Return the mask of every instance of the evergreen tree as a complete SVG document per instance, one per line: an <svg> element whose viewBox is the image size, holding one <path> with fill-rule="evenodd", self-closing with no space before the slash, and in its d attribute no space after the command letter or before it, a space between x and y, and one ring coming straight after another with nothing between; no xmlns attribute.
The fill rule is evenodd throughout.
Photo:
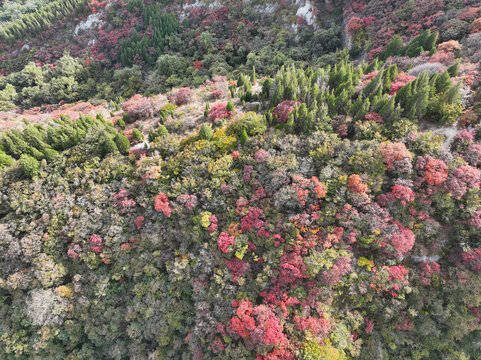
<svg viewBox="0 0 481 360"><path fill-rule="evenodd" d="M135 127L132 131L132 133L133 139L139 141L143 141L144 139L144 137L142 133L136 128Z"/></svg>
<svg viewBox="0 0 481 360"><path fill-rule="evenodd" d="M210 109L210 104L207 102L205 106L204 114L204 118L207 119L208 117L208 116Z"/></svg>
<svg viewBox="0 0 481 360"><path fill-rule="evenodd" d="M404 47L403 42L400 36L399 35L395 35L391 40L390 42L384 51L380 56L380 59L384 61L385 60L389 57L392 56L397 56L402 54Z"/></svg>
<svg viewBox="0 0 481 360"><path fill-rule="evenodd" d="M226 110L229 111L233 112L234 111L234 107L233 103L229 100L226 106Z"/></svg>
<svg viewBox="0 0 481 360"><path fill-rule="evenodd" d="M237 80L237 87L242 87L244 84L245 83L243 74L240 74Z"/></svg>
<svg viewBox="0 0 481 360"><path fill-rule="evenodd" d="M365 72L365 73L369 73L374 71L378 69L379 67L379 63L378 58L376 58L366 67Z"/></svg>
<svg viewBox="0 0 481 360"><path fill-rule="evenodd" d="M213 136L213 131L210 125L206 124L204 124L200 127L199 134L199 139L207 140L211 140Z"/></svg>
<svg viewBox="0 0 481 360"><path fill-rule="evenodd" d="M31 156L26 154L22 154L20 157L19 162L22 170L25 175L31 178L32 178L38 175L40 168L40 163L38 160Z"/></svg>
<svg viewBox="0 0 481 360"><path fill-rule="evenodd" d="M1 151L0 152L0 169L10 166L13 164L13 160L11 156L7 155L5 152Z"/></svg>
<svg viewBox="0 0 481 360"><path fill-rule="evenodd" d="M412 88L413 82L410 82L401 87L395 96L395 100L396 104L398 104L403 108L405 107L409 98L411 97L412 93Z"/></svg>
<svg viewBox="0 0 481 360"><path fill-rule="evenodd" d="M436 31L435 32L431 34L424 40L423 41L422 46L424 49L428 51L432 51L436 49L436 44L438 39L439 33L440 32ZM428 28L427 32L429 30Z"/></svg>
<svg viewBox="0 0 481 360"><path fill-rule="evenodd" d="M367 84L363 90L364 96L372 100L373 97L378 94L380 89L382 92L383 80L383 71L379 71L377 75Z"/></svg>
<svg viewBox="0 0 481 360"><path fill-rule="evenodd" d="M241 144L244 145L248 138L248 135L245 128L242 131L240 138L240 140L239 138Z"/></svg>
<svg viewBox="0 0 481 360"><path fill-rule="evenodd" d="M436 92L439 93L443 93L447 92L452 85L450 78L450 75L448 71L446 71L440 75L436 80L435 84Z"/></svg>
<svg viewBox="0 0 481 360"><path fill-rule="evenodd" d="M430 87L426 84L418 90L411 96L407 102L405 110L406 116L409 119L413 120L421 118L426 114L427 109L430 90Z"/></svg>
<svg viewBox="0 0 481 360"><path fill-rule="evenodd" d="M120 118L117 120L117 124L121 130L125 130L126 126L125 121L121 118Z"/></svg>
<svg viewBox="0 0 481 360"><path fill-rule="evenodd" d="M114 139L113 139L116 145L119 152L124 155L128 154L130 149L130 143L127 137L126 137L121 133L120 132L115 135Z"/></svg>
<svg viewBox="0 0 481 360"><path fill-rule="evenodd" d="M456 77L459 75L460 67L460 63L461 62L457 61L448 67L447 71L451 77Z"/></svg>
<svg viewBox="0 0 481 360"><path fill-rule="evenodd" d="M270 90L272 86L273 81L269 78L267 78L264 82L262 88L262 93L261 91L262 97L265 101L266 100L269 98Z"/></svg>
<svg viewBox="0 0 481 360"><path fill-rule="evenodd" d="M395 105L395 99L394 97L390 97L384 104L379 111L379 113L382 117L384 122L386 125L390 125L396 122L400 117L401 110L399 106L397 108Z"/></svg>

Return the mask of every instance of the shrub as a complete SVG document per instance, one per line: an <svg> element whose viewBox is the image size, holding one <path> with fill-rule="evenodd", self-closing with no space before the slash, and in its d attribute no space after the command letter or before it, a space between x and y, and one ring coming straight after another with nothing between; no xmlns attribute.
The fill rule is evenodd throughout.
<svg viewBox="0 0 481 360"><path fill-rule="evenodd" d="M210 97L212 100L221 99L219 98L223 97L224 93L222 89L215 89L211 92Z"/></svg>
<svg viewBox="0 0 481 360"><path fill-rule="evenodd" d="M19 162L22 170L25 175L31 178L32 178L38 175L40 168L40 163L38 160L31 156L26 154L22 154L20 157Z"/></svg>
<svg viewBox="0 0 481 360"><path fill-rule="evenodd" d="M130 143L127 137L126 137L121 133L117 133L115 137L114 136L114 141L117 147L119 152L124 155L128 154L129 152L130 147Z"/></svg>
<svg viewBox="0 0 481 360"><path fill-rule="evenodd" d="M440 63L436 62L434 63L424 63L416 66L409 70L408 73L410 75L416 77L425 72L430 76L431 76L437 73L441 73L445 71L446 67Z"/></svg>
<svg viewBox="0 0 481 360"><path fill-rule="evenodd" d="M301 103L298 101L289 100L285 100L276 106L272 113L273 117L273 120L278 124L283 124L287 123L289 115L296 107L296 106L300 106Z"/></svg>
<svg viewBox="0 0 481 360"><path fill-rule="evenodd" d="M234 111L234 106L232 102L230 101L232 100L229 100L226 106L226 110L232 112Z"/></svg>
<svg viewBox="0 0 481 360"><path fill-rule="evenodd" d="M113 139L109 136L105 135L101 146L101 151L103 156L105 156L108 154L113 153L118 151L118 149L116 144Z"/></svg>
<svg viewBox="0 0 481 360"><path fill-rule="evenodd" d="M243 114L229 125L229 132L234 133L238 136L241 136L244 131L246 132L246 135L250 136L259 135L265 133L267 129L267 125L265 120L263 116L259 115L254 112L248 112Z"/></svg>
<svg viewBox="0 0 481 360"><path fill-rule="evenodd" d="M227 110L226 105L226 104L219 103L219 104L214 105L209 112L208 119L211 123L219 119L228 118L232 116L232 112Z"/></svg>
<svg viewBox="0 0 481 360"><path fill-rule="evenodd" d="M136 93L132 98L122 104L122 110L128 115L128 119L124 117L124 121L127 123L140 119L144 119L153 118L155 109L154 106L154 100L151 98L144 97Z"/></svg>
<svg viewBox="0 0 481 360"><path fill-rule="evenodd" d="M178 106L186 105L187 104L191 101L192 97L192 91L189 87L186 87L179 89L175 94L170 97L169 96L169 101L173 103Z"/></svg>
<svg viewBox="0 0 481 360"><path fill-rule="evenodd" d="M471 23L470 28L470 33L476 33L481 32L481 18L478 18Z"/></svg>
<svg viewBox="0 0 481 360"><path fill-rule="evenodd" d="M142 133L136 128L132 129L132 135L134 140L139 141L143 141L144 139L144 137Z"/></svg>
<svg viewBox="0 0 481 360"><path fill-rule="evenodd" d="M208 140L212 139L213 135L213 131L210 125L206 124L204 124L200 127L199 134L199 139Z"/></svg>
<svg viewBox="0 0 481 360"><path fill-rule="evenodd" d="M458 102L450 103L446 101L446 97L441 94L435 94L429 102L427 112L427 116L433 120L431 121L436 121L442 124L453 124L462 113L462 105Z"/></svg>
<svg viewBox="0 0 481 360"><path fill-rule="evenodd" d="M123 118L119 118L117 121L117 124L121 130L125 130L126 126L125 122Z"/></svg>
<svg viewBox="0 0 481 360"><path fill-rule="evenodd" d="M13 164L13 160L12 157L1 151L0 152L0 169L4 167L7 167L12 165Z"/></svg>
<svg viewBox="0 0 481 360"><path fill-rule="evenodd" d="M149 142L155 141L154 140L158 137L162 137L168 135L169 133L167 129L164 125L160 124L159 125L157 129L158 130L150 130L149 133L149 137L148 135Z"/></svg>

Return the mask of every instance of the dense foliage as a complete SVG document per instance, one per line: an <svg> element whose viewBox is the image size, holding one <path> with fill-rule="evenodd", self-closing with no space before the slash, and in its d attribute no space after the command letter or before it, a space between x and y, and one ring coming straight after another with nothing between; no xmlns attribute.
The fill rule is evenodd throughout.
<svg viewBox="0 0 481 360"><path fill-rule="evenodd" d="M480 7L472 1L275 1L186 2L173 0L92 2L82 10L79 2L39 2L39 10L19 6L17 16L4 10L3 36L0 87L0 313L0 359L252 359L261 360L422 359L481 359L481 114L479 26ZM58 8L59 24L35 21L47 7ZM82 20L74 38L60 40L72 22ZM65 20L70 12L83 19ZM48 47L58 43L60 50L49 52Z"/></svg>

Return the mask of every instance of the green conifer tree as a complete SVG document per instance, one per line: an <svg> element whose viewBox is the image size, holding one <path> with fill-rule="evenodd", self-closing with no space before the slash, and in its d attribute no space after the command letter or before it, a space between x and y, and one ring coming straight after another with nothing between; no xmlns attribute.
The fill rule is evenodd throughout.
<svg viewBox="0 0 481 360"><path fill-rule="evenodd" d="M460 68L460 64L459 60L455 62L448 67L447 71L451 77L457 77L459 74Z"/></svg>
<svg viewBox="0 0 481 360"><path fill-rule="evenodd" d="M211 140L213 136L213 131L210 125L206 124L202 124L199 131L199 139L207 140Z"/></svg>
<svg viewBox="0 0 481 360"><path fill-rule="evenodd" d="M448 71L446 71L443 73L437 78L435 83L436 93L444 93L448 91L452 85L450 78L450 75Z"/></svg>
<svg viewBox="0 0 481 360"><path fill-rule="evenodd" d="M128 154L130 149L130 143L127 137L126 137L121 133L120 132L115 135L114 139L113 139L116 145L119 152L124 155Z"/></svg>
<svg viewBox="0 0 481 360"><path fill-rule="evenodd" d="M243 129L241 134L240 139L239 138L241 144L244 145L248 138L248 133L247 135L246 129Z"/></svg>

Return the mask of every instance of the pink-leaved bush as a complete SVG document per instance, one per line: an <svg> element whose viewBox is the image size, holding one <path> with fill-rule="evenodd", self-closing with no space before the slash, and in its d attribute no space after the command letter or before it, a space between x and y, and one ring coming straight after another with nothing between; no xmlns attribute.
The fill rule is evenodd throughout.
<svg viewBox="0 0 481 360"><path fill-rule="evenodd" d="M156 211L162 211L162 212L166 217L170 217L171 215L172 210L169 204L170 204L169 200L166 194L165 194L161 192L155 198L155 205L154 207Z"/></svg>

